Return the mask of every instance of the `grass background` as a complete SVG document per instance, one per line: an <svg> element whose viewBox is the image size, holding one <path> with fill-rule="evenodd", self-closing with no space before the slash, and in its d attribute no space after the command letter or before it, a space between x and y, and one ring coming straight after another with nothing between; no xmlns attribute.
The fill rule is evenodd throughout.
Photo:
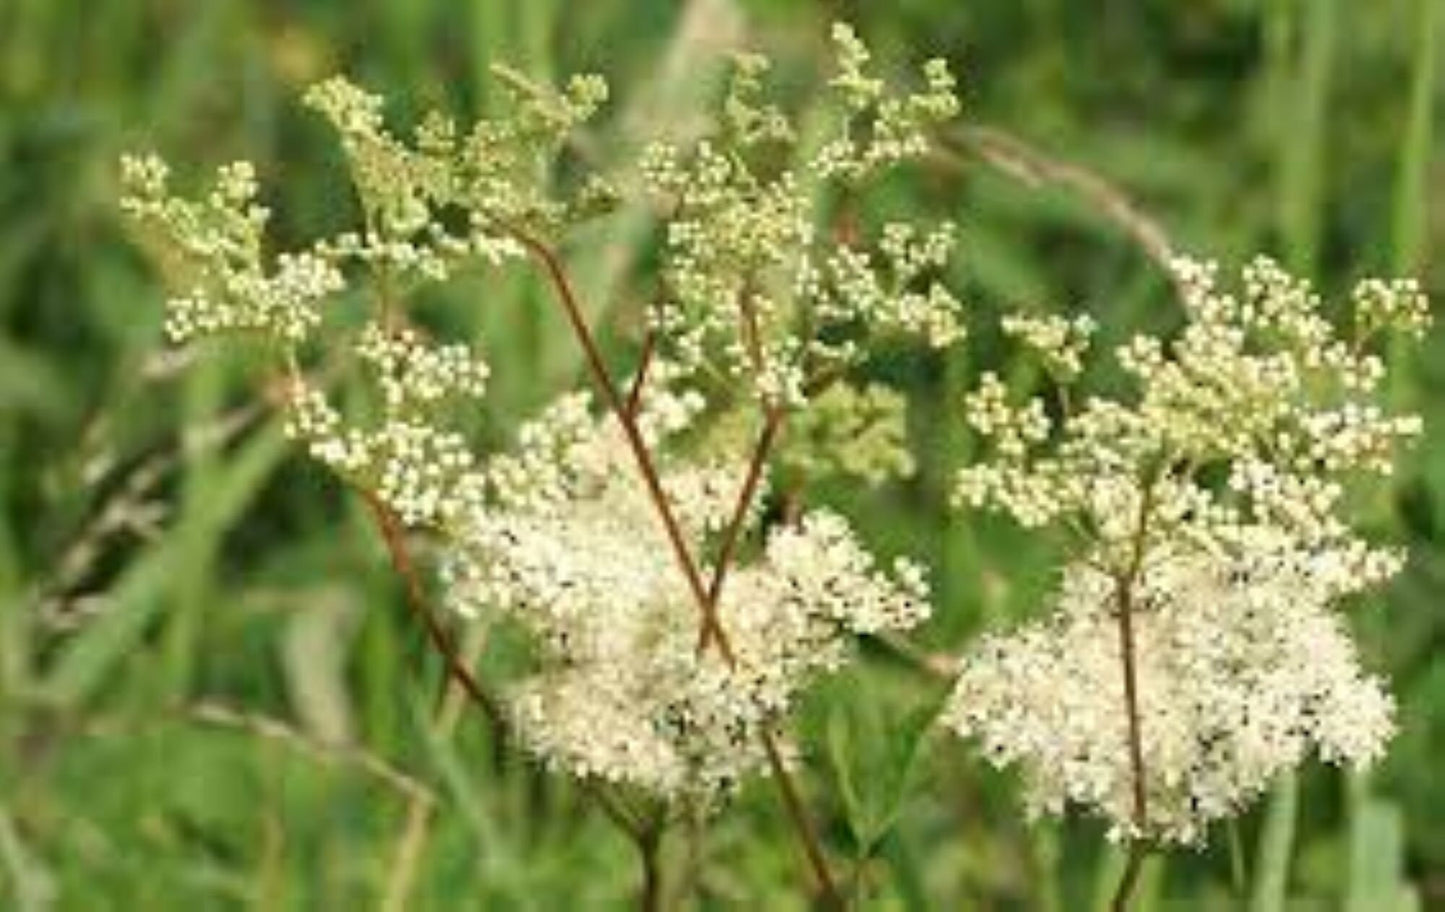
<svg viewBox="0 0 1445 912"><path fill-rule="evenodd" d="M799 108L822 75L830 19L852 19L888 67L943 54L964 74L967 121L1003 129L1120 187L1182 247L1233 260L1265 249L1337 291L1364 272L1411 271L1445 293L1445 121L1444 10L1438 0L1012 0L856 2L785 0L456 0L267 2L156 0L5 0L0 5L0 907L17 909L402 908L554 909L626 907L638 876L629 845L575 788L495 749L483 722L453 698L435 707L441 668L406 615L374 529L328 478L287 449L267 412L247 405L259 376L247 359L158 356L161 285L116 215L115 158L126 149L156 147L186 173L243 156L258 162L283 237L309 237L350 206L326 131L296 104L306 83L338 70L392 96L400 120L429 105L480 113L498 105L486 68L501 60L541 78L592 68L613 79L615 105L591 140L600 159L621 164L642 139L679 130L715 93L720 54L740 46L768 49ZM1388 674L1400 699L1402 730L1386 763L1366 779L1312 767L1202 851L1153 860L1143 889L1146 908L1445 909L1445 333L1437 330L1419 352L1405 352L1390 396L1427 416L1427 439L1368 509L1371 530L1412 547L1408 572L1355 615L1370 663ZM1100 904L1120 863L1091 822L1027 825L1017 815L1016 786L951 740L928 741L901 792L893 728L937 694L875 655L852 678L823 686L799 724L812 734L804 781L831 854L876 909L1084 909ZM1173 319L1160 272L1093 202L1066 187L1034 186L970 157L887 182L866 211L959 219L965 239L954 279L985 325L1002 306L1091 311L1116 334ZM950 649L983 627L1028 616L1049 584L1053 549L993 520L948 517L941 506L950 468L969 456L957 397L992 347L985 331L970 351L943 362L898 355L879 369L911 390L922 471L909 484L844 499L881 549L922 553L934 569L942 606L924 639ZM422 306L489 352L497 378L485 427L496 436L579 373L575 352L540 284L521 272L460 280ZM802 865L763 782L715 824L701 848L705 907L801 908ZM601 320L644 294L648 225L624 214L576 237L568 253ZM876 841L859 839L859 827L896 816L898 824ZM511 661L505 644L493 645L483 673ZM680 837L667 846L672 865L688 847Z"/></svg>

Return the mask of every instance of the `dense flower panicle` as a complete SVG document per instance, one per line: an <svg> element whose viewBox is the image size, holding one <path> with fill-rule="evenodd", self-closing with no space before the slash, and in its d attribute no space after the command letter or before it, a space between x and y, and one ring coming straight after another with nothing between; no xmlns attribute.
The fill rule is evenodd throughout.
<svg viewBox="0 0 1445 912"><path fill-rule="evenodd" d="M781 719L811 675L842 664L854 635L911 627L927 615L927 591L921 570L903 561L888 574L879 569L840 516L816 511L763 537L760 554L730 570L718 609L736 664L713 649L698 651L698 608L674 560L647 493L630 468L625 440L606 419L584 420L577 397L568 397L522 432L523 447L488 466L495 504L462 523L447 571L451 603L466 614L500 611L532 634L539 648L539 670L516 686L511 702L518 731L540 758L571 773L627 783L672 798L711 802L766 765L760 737ZM663 483L694 548L722 530L731 516L739 483L736 466L671 459L663 463ZM670 393L654 392L649 407L684 416L689 405L669 402Z"/></svg>
<svg viewBox="0 0 1445 912"><path fill-rule="evenodd" d="M875 245L824 226L826 200L819 183L854 184L900 162L920 157L930 150L929 130L958 113L952 78L940 60L924 66L925 90L902 95L866 72L867 52L848 28L835 31L839 73L833 82L843 114L837 136L798 168L778 168L773 157L756 155L756 146L795 146L798 134L783 111L762 99L766 60L749 54L737 57L719 132L686 149L658 142L645 153L641 167L643 182L669 209L663 252L667 294L653 309L651 322L678 362L704 376L716 374L752 385L757 394L779 405L797 406L809 398L814 381L862 359L874 334L906 334L939 348L962 337L961 305L941 282L956 236L948 223L926 232L905 224L886 225Z"/></svg>
<svg viewBox="0 0 1445 912"><path fill-rule="evenodd" d="M1368 543L1350 528L1344 504L1349 484L1387 475L1397 446L1420 432L1419 418L1389 414L1375 399L1385 368L1365 343L1380 329L1422 332L1428 311L1414 283L1366 280L1355 291L1355 338L1345 339L1321 313L1322 303L1307 284L1262 257L1242 270L1238 291L1221 288L1213 264L1182 260L1175 265L1187 320L1176 338L1135 337L1117 351L1135 390L1119 398L1063 396L1057 416L1037 396L1016 405L997 376L987 374L966 401L968 422L991 444L991 457L961 471L956 496L960 504L999 508L1030 528L1061 523L1082 541L1052 613L1012 634L994 635L967 655L946 721L962 735L978 738L994 763L1022 767L1032 809L1054 813L1075 802L1105 816L1117 836L1183 842L1200 840L1208 823L1236 812L1274 777L1315 750L1327 760L1363 764L1379 756L1390 731L1391 702L1378 682L1362 673L1334 607L1339 600L1390 578L1403 564L1400 552ZM1065 388L1080 374L1087 326L1074 333L1063 321L1012 319L1005 328L1042 354L1054 380ZM1147 819L1136 820L1120 611L1132 614Z"/></svg>
<svg viewBox="0 0 1445 912"><path fill-rule="evenodd" d="M1142 740L1148 815L1141 830L1133 816L1133 781L1112 579L1083 563L1068 569L1052 616L1006 635L986 637L967 660L943 719L963 736L976 738L992 764L1020 766L1031 813L1056 813L1075 803L1107 819L1114 837L1198 843L1211 822L1236 814L1278 775L1315 753L1328 762L1361 766L1378 759L1393 728L1393 703L1378 680L1361 672L1351 640L1308 556L1251 560L1185 552L1158 554L1141 575L1135 629Z"/></svg>

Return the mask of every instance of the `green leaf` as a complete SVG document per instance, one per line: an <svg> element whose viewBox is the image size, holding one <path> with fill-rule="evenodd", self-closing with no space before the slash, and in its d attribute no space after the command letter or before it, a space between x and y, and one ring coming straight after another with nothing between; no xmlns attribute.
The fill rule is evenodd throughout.
<svg viewBox="0 0 1445 912"><path fill-rule="evenodd" d="M828 751L839 795L843 802L849 826L861 856L869 854L892 826L904 802L920 747L938 713L939 704L932 702L901 715L891 712L883 701L864 696L840 704L829 716L827 732Z"/></svg>

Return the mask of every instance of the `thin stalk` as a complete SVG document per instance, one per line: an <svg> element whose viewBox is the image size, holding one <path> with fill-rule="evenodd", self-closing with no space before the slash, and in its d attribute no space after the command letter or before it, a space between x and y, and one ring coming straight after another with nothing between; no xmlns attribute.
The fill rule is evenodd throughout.
<svg viewBox="0 0 1445 912"><path fill-rule="evenodd" d="M765 424L754 449L720 552L708 590L710 614L715 618L727 572L734 558L736 547L769 453L781 430L785 412L769 405L766 409ZM782 801L801 842L808 862L818 880L825 904L834 908L842 908L844 904L821 848L821 842L803 805L795 783L783 763L775 738L771 732L763 732L762 739L772 775L779 787ZM699 634L698 651L704 650L708 644L707 627L701 627ZM725 635L720 623L714 628L714 635ZM735 666L737 662L729 658L729 665Z"/></svg>
<svg viewBox="0 0 1445 912"><path fill-rule="evenodd" d="M638 820L638 814L608 792L604 783L594 781L590 783L589 793L611 823L628 838L637 851L642 871L642 880L639 892L638 906L641 912L660 912L662 905L662 872L659 852L666 819L660 812L647 821Z"/></svg>
<svg viewBox="0 0 1445 912"><path fill-rule="evenodd" d="M695 600L703 614L702 624L706 627L718 627L700 575L662 485L649 449L603 359L569 279L559 259L550 247L525 233L517 232L515 237L534 254L543 266L582 349L593 380L623 432L680 569ZM734 660L732 648L726 636L715 630L720 651L730 662Z"/></svg>
<svg viewBox="0 0 1445 912"><path fill-rule="evenodd" d="M1147 849L1136 842L1130 846L1125 865L1118 887L1111 903L1111 912L1126 912L1138 883L1147 854Z"/></svg>
<svg viewBox="0 0 1445 912"><path fill-rule="evenodd" d="M494 727L498 738L504 737L504 715L496 701L480 684L463 663L451 639L430 607L408 548L400 522L386 504L372 491L362 489L361 494L368 506L385 542L393 567L404 582L408 604L416 618L422 622L435 649L442 656L448 674L467 696L483 710Z"/></svg>
<svg viewBox="0 0 1445 912"><path fill-rule="evenodd" d="M627 808L607 792L604 785L596 784L589 789L591 795L610 822L635 842L640 839L644 828L632 811Z"/></svg>
<svg viewBox="0 0 1445 912"><path fill-rule="evenodd" d="M1136 648L1133 624L1133 613L1135 588L1142 569L1148 530L1148 522L1153 503L1154 483L1152 479L1145 486L1141 495L1138 520L1131 545L1129 564L1116 582L1117 616L1123 670L1132 788L1134 825L1137 832L1112 907L1117 912L1127 909L1137 882L1144 851L1137 841L1147 828L1146 770L1143 757L1141 717L1139 709Z"/></svg>
<svg viewBox="0 0 1445 912"><path fill-rule="evenodd" d="M581 347L594 382L624 434L676 560L701 613L700 639L714 644L729 667L737 668L737 655L716 613L728 560L720 561L714 572L713 584L704 588L698 564L684 538L667 495L663 489L650 450L607 367L566 272L552 247L520 230L513 235L541 262ZM824 904L831 908L842 908L844 904L830 872L817 835L803 807L796 785L781 760L775 737L766 731L761 737L774 779L778 784L786 810L816 878ZM739 515L745 515L758 482L752 475L759 474L781 424L781 410L769 409L769 419L749 467L750 484L746 481L732 525L740 529ZM729 536L736 540L738 531Z"/></svg>
<svg viewBox="0 0 1445 912"><path fill-rule="evenodd" d="M782 802L797 832L809 864L813 869L819 882L820 900L824 908L832 910L841 910L847 907L834 881L828 864L822 852L820 840L804 807L795 782L787 772L775 739L770 733L765 733L762 740L774 781L778 786Z"/></svg>
<svg viewBox="0 0 1445 912"><path fill-rule="evenodd" d="M704 826L696 809L689 809L684 820L686 825L684 834L683 857L680 871L663 903L663 908L671 912L685 908L689 898L700 892L702 886L700 877L703 858L703 846Z"/></svg>
<svg viewBox="0 0 1445 912"><path fill-rule="evenodd" d="M727 572L732 562L768 456L781 430L784 414L780 409L769 408L764 427L752 452L744 480L723 538L715 568L707 592L709 615L715 618ZM699 655L708 647L712 634L719 632L720 625L700 625L697 649Z"/></svg>
<svg viewBox="0 0 1445 912"><path fill-rule="evenodd" d="M1132 593L1130 587L1124 587L1120 592L1117 616L1121 646L1124 677L1126 709L1128 720L1128 745L1130 757L1133 800L1133 814L1135 826L1142 830L1147 819L1147 809L1140 719L1139 715L1137 673L1134 636L1132 617Z"/></svg>
<svg viewBox="0 0 1445 912"><path fill-rule="evenodd" d="M660 828L654 827L646 831L637 842L643 875L639 901L640 912L658 912L662 909L663 885L659 853L661 834Z"/></svg>
<svg viewBox="0 0 1445 912"><path fill-rule="evenodd" d="M885 632L880 632L871 636L869 640L887 652L891 657L918 674L934 682L953 683L958 677L958 664L956 660L942 653L930 652L915 645L902 637Z"/></svg>
<svg viewBox="0 0 1445 912"><path fill-rule="evenodd" d="M639 356L639 364L626 400L626 412L630 419L636 420L641 404L641 397L655 353L656 341L655 333L650 329L644 339L642 350Z"/></svg>
<svg viewBox="0 0 1445 912"><path fill-rule="evenodd" d="M408 908L412 888L419 871L435 811L434 803L421 801L418 796L409 800L405 824L389 863L381 908L385 912L403 912ZM465 708L470 705L466 694L460 687L453 685L447 688L442 703L435 711L432 722L432 736L440 742L451 738ZM482 636L472 638L463 650L463 665L468 666L485 646L486 638ZM494 763L500 768L503 758L500 752L503 746L500 738L495 741Z"/></svg>

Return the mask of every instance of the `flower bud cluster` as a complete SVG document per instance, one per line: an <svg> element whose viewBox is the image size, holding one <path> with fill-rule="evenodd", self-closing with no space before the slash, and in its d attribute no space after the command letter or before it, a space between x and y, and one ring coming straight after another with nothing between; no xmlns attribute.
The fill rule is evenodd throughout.
<svg viewBox="0 0 1445 912"><path fill-rule="evenodd" d="M927 131L931 125L953 119L960 110L955 79L944 60L933 58L923 65L924 90L904 96L891 94L885 82L869 72L870 53L850 26L840 23L834 25L832 36L837 52L837 73L831 82L848 117L837 137L826 143L816 156L813 165L823 178L836 177L856 181L883 167L925 155L931 147Z"/></svg>
<svg viewBox="0 0 1445 912"><path fill-rule="evenodd" d="M906 416L907 401L897 391L882 385L855 386L841 383L829 387L810 402L808 409L794 416L779 447L778 462L782 469L804 478L818 478L832 475L845 476L876 485L892 479L911 477L916 467L907 437Z"/></svg>
<svg viewBox="0 0 1445 912"><path fill-rule="evenodd" d="M433 111L420 122L410 143L398 138L385 127L382 99L337 76L311 87L304 101L328 119L339 136L365 216L365 231L344 233L326 248L334 253L387 267L398 273L414 271L430 279L445 279L456 262L479 257L494 262L523 254L513 235L521 230L547 233L581 216L611 195L610 189L594 175L583 181L572 200L563 200L541 175L567 137L596 113L609 94L606 83L596 75L576 76L559 92L544 88L507 69L495 70L514 103L508 117L480 120L464 131L450 118ZM466 226L460 235L452 226Z"/></svg>
<svg viewBox="0 0 1445 912"><path fill-rule="evenodd" d="M1298 548L1353 552L1353 538L1340 513L1349 481L1388 475L1397 445L1420 433L1419 417L1388 414L1376 400L1383 369L1376 354L1345 341L1321 313L1322 303L1306 284L1289 276L1272 262L1261 258L1242 270L1240 294L1219 288L1212 263L1179 262L1187 322L1175 339L1136 336L1118 349L1118 361L1135 382L1135 392L1122 398L1088 397L1076 412L1054 422L1037 397L1015 407L998 378L987 374L966 402L968 422L992 444L994 456L962 471L955 497L963 505L1000 507L1031 527L1071 518L1102 535L1101 547L1117 556L1133 531L1131 503L1137 505L1150 484L1155 513L1177 517L1176 523L1152 528L1156 538L1182 535L1209 547L1232 548L1253 524L1288 528ZM1012 332L1062 359L1062 324L1043 325L1015 319ZM1358 301L1393 287L1409 298L1409 285L1366 282L1375 292L1355 294ZM1377 312L1416 313L1415 304L1376 304ZM1074 373L1054 371L1060 382ZM1406 329L1417 318L1400 319Z"/></svg>
<svg viewBox="0 0 1445 912"><path fill-rule="evenodd" d="M280 343L294 345L305 339L321 321L320 303L343 288L344 279L332 261L311 251L280 254L269 264L264 257L263 238L270 212L256 201L257 188L253 168L243 161L221 168L209 192L196 202L169 195L167 166L155 156L128 156L122 159L122 179L127 191L121 208L140 223L163 230L180 262L184 291L168 301L166 331L172 342L183 343L199 337L238 332L257 333Z"/></svg>
<svg viewBox="0 0 1445 912"><path fill-rule="evenodd" d="M941 282L956 236L950 224L925 232L905 223L885 226L876 244L824 225L832 216L829 189L850 193L861 180L930 151L929 129L958 113L953 80L941 60L924 66L926 88L914 94L898 94L866 71L868 53L849 28L840 25L834 34L839 70L831 85L839 95L843 117L836 136L812 155L797 148L798 131L778 107L761 99L767 60L749 54L737 58L718 133L686 149L662 141L649 148L640 164L643 186L666 202L664 265L667 293L651 314L654 331L667 341L672 358L702 376L716 375L751 386L755 393L781 406L801 405L821 374L833 374L865 357L875 334L906 334L939 348L962 338L961 305ZM804 162L797 168L779 167L780 150Z"/></svg>
<svg viewBox="0 0 1445 912"><path fill-rule="evenodd" d="M478 461L467 438L438 419L439 406L450 397L479 398L484 391L488 368L462 345L428 345L412 330L386 330L378 324L369 324L362 332L356 350L382 397L380 415L372 420L343 417L322 392L297 377L287 405L287 434L304 443L310 455L349 481L376 494L408 526L434 527L451 515L477 504L479 495L466 485Z"/></svg>
<svg viewBox="0 0 1445 912"><path fill-rule="evenodd" d="M1002 321L1001 328L1007 334L1017 338L1037 354L1048 372L1057 382L1068 383L1076 379L1083 370L1084 361L1096 325L1091 317L1083 315L1070 319L1052 315L1042 316L1007 315Z"/></svg>

